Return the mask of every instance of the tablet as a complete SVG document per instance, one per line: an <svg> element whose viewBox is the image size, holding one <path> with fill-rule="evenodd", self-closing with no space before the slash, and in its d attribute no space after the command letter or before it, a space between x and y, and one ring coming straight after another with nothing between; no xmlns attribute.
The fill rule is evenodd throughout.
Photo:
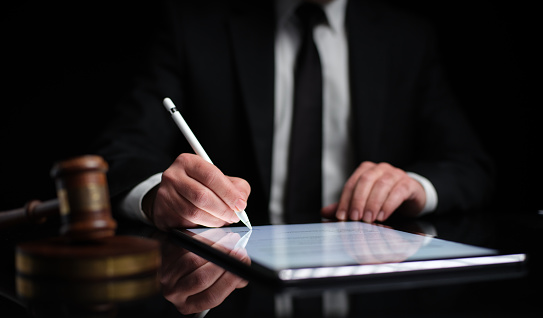
<svg viewBox="0 0 543 318"><path fill-rule="evenodd" d="M368 288L372 290L393 288L414 284L418 286L451 282L469 281L521 275L526 256L522 254L502 254L496 250L453 242L428 236L399 231L385 226L358 222L332 222L324 223L254 226L252 231L245 227L205 228L175 230L171 233L183 247L249 280L265 284L270 287L281 289L294 287L319 288L337 284ZM248 256L242 262L238 255Z"/></svg>

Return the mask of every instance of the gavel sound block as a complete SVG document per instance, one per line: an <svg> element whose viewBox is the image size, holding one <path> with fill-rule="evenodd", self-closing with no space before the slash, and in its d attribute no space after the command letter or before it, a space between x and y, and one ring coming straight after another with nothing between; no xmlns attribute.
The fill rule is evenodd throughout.
<svg viewBox="0 0 543 318"><path fill-rule="evenodd" d="M31 300L46 300L50 299L88 303L104 303L134 300L153 295L159 291L158 271L161 259L159 243L153 240L129 236L115 236L116 224L112 217L106 179L107 163L99 156L84 156L59 163L52 170L52 174L55 179L58 199L58 209L62 218L61 236L38 241L19 244L16 249L16 289L21 298Z"/></svg>

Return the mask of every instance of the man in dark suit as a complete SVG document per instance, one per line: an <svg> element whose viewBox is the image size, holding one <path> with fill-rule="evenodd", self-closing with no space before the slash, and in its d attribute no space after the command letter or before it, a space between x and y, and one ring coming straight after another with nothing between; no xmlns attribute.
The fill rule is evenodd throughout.
<svg viewBox="0 0 543 318"><path fill-rule="evenodd" d="M104 135L98 150L110 164L109 178L112 196L118 200L123 214L152 223L160 228L196 226L221 226L240 221L234 212L247 208L252 224L319 221L321 216L343 220L384 221L394 213L412 216L477 208L485 202L492 188L492 170L491 165L449 90L436 55L434 39L428 27L417 19L378 2L354 0L311 0L324 11L324 21L312 30L322 69L322 156L321 197L310 198L322 209L310 208L293 217L285 208L285 200L289 195L287 184L294 170L287 167L293 120L294 71L297 55L302 46L300 17L296 14L299 1L238 1L205 0L172 2L166 11L149 70L120 108L119 120ZM215 166L194 155L180 132L161 105L164 96L172 99L213 161Z"/></svg>

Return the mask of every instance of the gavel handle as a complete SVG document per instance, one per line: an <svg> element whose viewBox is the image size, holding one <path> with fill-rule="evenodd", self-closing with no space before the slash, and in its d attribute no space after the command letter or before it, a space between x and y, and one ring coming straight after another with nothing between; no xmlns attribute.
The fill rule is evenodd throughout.
<svg viewBox="0 0 543 318"><path fill-rule="evenodd" d="M36 200L28 202L24 207L4 212L0 212L0 228L3 228L23 223L39 223L44 222L46 218L50 216L59 215L59 203L58 199L53 199L48 201L43 202Z"/></svg>

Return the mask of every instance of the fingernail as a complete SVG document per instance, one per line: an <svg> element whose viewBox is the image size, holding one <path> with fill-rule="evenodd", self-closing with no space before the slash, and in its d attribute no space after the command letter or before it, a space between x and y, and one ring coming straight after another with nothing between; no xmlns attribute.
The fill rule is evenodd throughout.
<svg viewBox="0 0 543 318"><path fill-rule="evenodd" d="M368 223L372 223L373 221L373 213L370 211L366 211L364 214L363 218L364 222Z"/></svg>
<svg viewBox="0 0 543 318"><path fill-rule="evenodd" d="M358 210L353 210L351 214L351 220L355 220L356 221L360 220L360 214Z"/></svg>
<svg viewBox="0 0 543 318"><path fill-rule="evenodd" d="M380 211L377 217L377 220L381 222L384 221L384 211Z"/></svg>
<svg viewBox="0 0 543 318"><path fill-rule="evenodd" d="M337 219L343 221L346 219L346 211L344 210L339 210L341 211L337 211L336 216Z"/></svg>
<svg viewBox="0 0 543 318"><path fill-rule="evenodd" d="M240 198L239 199L238 198L234 204L234 206L236 210L236 212L244 211L247 205L246 201Z"/></svg>

